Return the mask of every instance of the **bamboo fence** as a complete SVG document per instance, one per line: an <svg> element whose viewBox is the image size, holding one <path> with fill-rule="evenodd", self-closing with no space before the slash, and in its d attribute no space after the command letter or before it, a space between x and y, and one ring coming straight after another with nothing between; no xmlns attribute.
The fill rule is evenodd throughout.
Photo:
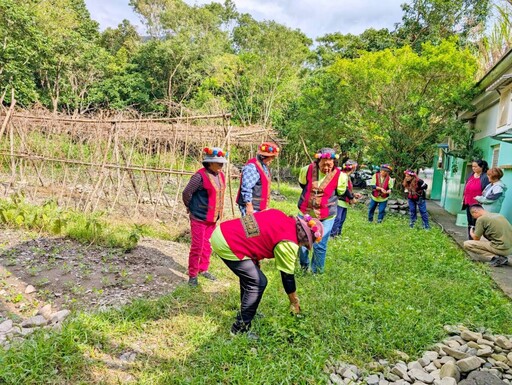
<svg viewBox="0 0 512 385"><path fill-rule="evenodd" d="M235 127L231 125L229 115L211 115L176 118L130 119L120 116L114 118L92 119L81 117L60 116L43 111L15 112L9 110L4 116L0 115L3 122L0 134L0 181L4 188L0 193L5 197L15 193L21 193L34 203L41 203L50 199L55 200L59 206L85 212L106 212L118 218L124 218L132 222L157 222L164 225L179 226L188 221L184 206L181 201L181 193L191 175L201 167L202 151L204 147L221 147L228 151L232 148L246 148L250 153L260 142L276 136L271 131L256 127ZM237 177L236 168L228 164L225 170L229 183L226 205L228 216L235 216L231 179Z"/></svg>

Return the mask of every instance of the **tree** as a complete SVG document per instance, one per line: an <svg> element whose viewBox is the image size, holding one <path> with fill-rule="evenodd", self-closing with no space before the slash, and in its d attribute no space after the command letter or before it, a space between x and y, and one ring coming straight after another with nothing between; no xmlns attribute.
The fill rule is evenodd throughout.
<svg viewBox="0 0 512 385"><path fill-rule="evenodd" d="M429 165L437 143L454 132L460 132L461 127L457 119L457 111L465 109L469 106L472 96L476 63L469 50L459 48L455 38L436 45L424 44L421 55L408 46L374 52L361 52L359 57L354 59L339 59L331 66L315 71L303 88L300 97L289 112L289 122L281 129L298 152L303 140L310 151L326 146L338 147L343 152L362 161L394 164L400 173L405 169Z"/></svg>
<svg viewBox="0 0 512 385"><path fill-rule="evenodd" d="M490 0L413 0L412 2L402 4L403 15L401 23L397 25L396 35L402 40L404 45L410 45L417 51L421 50L422 44L426 42L439 43L444 39L454 36L459 36L459 43L463 45L467 44L469 39L476 28L485 24L489 13L490 5Z"/></svg>
<svg viewBox="0 0 512 385"><path fill-rule="evenodd" d="M164 103L168 114L181 114L187 102L191 99L203 80L211 74L215 57L222 54L229 48L228 33L220 28L224 22L223 16L215 7L215 12L211 11L209 7L191 7L180 0L131 0L130 4L141 14L153 39L143 46L134 60L141 72L150 77L154 96L160 99Z"/></svg>
<svg viewBox="0 0 512 385"><path fill-rule="evenodd" d="M142 40L135 27L128 20L124 19L115 29L108 27L101 35L99 42L100 46L106 49L110 54L114 55L122 48L131 53L137 50L142 41Z"/></svg>
<svg viewBox="0 0 512 385"><path fill-rule="evenodd" d="M279 118L289 101L294 98L299 89L299 84L301 73L304 69L304 65L310 56L309 46L312 42L303 33L297 30L293 30L274 22L258 22L248 15L241 15L236 26L233 31L233 54L226 54L216 60L216 72L212 75L209 85L217 88L211 92L222 94L231 106L236 121L243 125L259 124L265 127L270 127L273 121Z"/></svg>
<svg viewBox="0 0 512 385"><path fill-rule="evenodd" d="M4 101L9 101L11 90L15 89L17 102L22 105L29 105L37 96L37 88L33 76L34 68L40 57L40 51L43 41L43 33L37 26L35 22L35 15L28 3L11 0L0 0L0 45L0 105Z"/></svg>

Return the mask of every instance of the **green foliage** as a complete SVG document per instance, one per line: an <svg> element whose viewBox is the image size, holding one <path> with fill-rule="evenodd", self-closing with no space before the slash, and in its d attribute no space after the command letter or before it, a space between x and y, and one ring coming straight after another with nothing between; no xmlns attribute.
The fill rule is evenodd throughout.
<svg viewBox="0 0 512 385"><path fill-rule="evenodd" d="M476 68L475 59L467 49L459 49L456 39L444 41L437 45L425 44L420 55L408 47L363 53L356 59L340 59L325 70L315 73L311 82L313 86L305 89L288 132L284 130L296 147L303 137L311 151L326 145L338 145L343 152L347 152L353 157L374 163L393 163L400 172L409 167L416 168L430 164L435 145L445 137L460 131L460 125L456 123L456 111L468 106L472 96L473 78ZM316 98L316 103L311 107Z"/></svg>
<svg viewBox="0 0 512 385"><path fill-rule="evenodd" d="M253 383L322 383L328 380L322 369L328 360L341 360L362 366L379 358L395 361L395 348L403 351L415 358L445 336L442 326L446 324L463 324L473 329L483 327L495 333L511 334L512 330L512 306L509 300L495 288L486 266L475 264L437 227L428 232L419 229L409 229L407 217L388 215L382 225L366 223L366 208L350 209L342 238L329 243L325 275L297 275L297 285L304 317L300 318L291 317L288 312L288 300L282 288L281 280L272 260L262 264L269 283L259 309L266 317L254 320L253 330L260 335L260 341L252 342L243 337L229 337L229 328L239 306L239 285L233 274L215 257L210 268L218 275L221 284L202 281L203 290L189 290L186 285L179 286L173 293L154 301L140 300L121 308L95 313L79 313L65 324L62 331L49 334L38 333L23 343L14 343L10 350L0 352L0 381L10 384L63 383L92 383L98 380L93 373L104 372L105 366L100 357L118 356L137 347L136 361L123 369L141 384L191 383L199 378L204 384L221 383L246 384L249 377ZM299 189L283 185L281 192L289 198L285 206L277 205L292 214Z"/></svg>
<svg viewBox="0 0 512 385"><path fill-rule="evenodd" d="M40 206L33 205L26 203L22 195L13 194L10 201L0 199L0 223L7 226L39 231L57 235L66 236L84 243L93 243L110 247L120 248L127 251L131 250L136 246L141 235L145 233L145 227L138 225L132 227L109 224L103 217L103 213L84 214L71 210L65 210L59 207L55 201L51 200L46 202Z"/></svg>
<svg viewBox="0 0 512 385"><path fill-rule="evenodd" d="M461 44L467 44L478 26L480 29L486 22L491 4L491 0L412 0L414 1L402 4L403 15L402 22L398 27L396 32L398 37L406 44L411 45L416 51L420 51L424 43L429 42L437 44L444 40L458 35Z"/></svg>

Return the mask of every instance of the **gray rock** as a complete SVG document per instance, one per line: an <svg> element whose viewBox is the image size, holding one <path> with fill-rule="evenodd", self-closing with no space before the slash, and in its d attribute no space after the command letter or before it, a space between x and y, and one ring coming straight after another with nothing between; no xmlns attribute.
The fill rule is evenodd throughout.
<svg viewBox="0 0 512 385"><path fill-rule="evenodd" d="M412 369L408 374L415 380L428 384L430 384L434 382L434 377L425 371L424 370L416 369Z"/></svg>
<svg viewBox="0 0 512 385"><path fill-rule="evenodd" d="M454 378L450 377L444 377L439 383L439 385L457 385L457 381Z"/></svg>
<svg viewBox="0 0 512 385"><path fill-rule="evenodd" d="M343 380L338 374L332 373L331 373L329 378L332 383L336 385L345 385L344 381Z"/></svg>
<svg viewBox="0 0 512 385"><path fill-rule="evenodd" d="M387 380L383 379L381 379L378 384L379 385L389 385L389 382Z"/></svg>
<svg viewBox="0 0 512 385"><path fill-rule="evenodd" d="M454 378L457 381L461 380L460 379L460 371L455 362L446 362L448 363L444 364L440 371L440 378L442 379L448 377Z"/></svg>
<svg viewBox="0 0 512 385"><path fill-rule="evenodd" d="M357 380L358 379L358 375L355 373L349 368L343 373L343 377L347 379L353 380Z"/></svg>
<svg viewBox="0 0 512 385"><path fill-rule="evenodd" d="M495 341L495 344L501 348L504 349L508 350L512 350L512 342L507 338L503 336L498 336Z"/></svg>
<svg viewBox="0 0 512 385"><path fill-rule="evenodd" d="M467 341L474 341L476 342L477 340L482 338L482 334L481 333L477 333L467 330L463 330L460 335L461 337L462 338Z"/></svg>
<svg viewBox="0 0 512 385"><path fill-rule="evenodd" d="M457 326L451 325L445 325L443 328L446 333L450 335L460 335L461 331L460 330Z"/></svg>
<svg viewBox="0 0 512 385"><path fill-rule="evenodd" d="M70 311L66 309L67 310L62 310L55 313L51 316L51 323L59 323L63 321L70 313Z"/></svg>
<svg viewBox="0 0 512 385"><path fill-rule="evenodd" d="M418 361L413 361L409 363L408 362L407 368L408 370L417 369L422 369L424 365L423 365Z"/></svg>
<svg viewBox="0 0 512 385"><path fill-rule="evenodd" d="M51 319L52 311L51 304L48 304L39 309L36 315L41 315L45 317L47 319Z"/></svg>
<svg viewBox="0 0 512 385"><path fill-rule="evenodd" d="M397 364L391 369L391 373L396 375L400 378L404 378L407 373L407 367L404 368L402 365Z"/></svg>
<svg viewBox="0 0 512 385"><path fill-rule="evenodd" d="M464 359L469 357L469 355L465 353L455 349L449 348L451 347L447 347L443 349L449 356L453 357L458 360Z"/></svg>
<svg viewBox="0 0 512 385"><path fill-rule="evenodd" d="M484 338L477 340L477 342L480 345L485 345L493 347L496 344L492 341Z"/></svg>
<svg viewBox="0 0 512 385"><path fill-rule="evenodd" d="M36 292L36 290L34 286L30 285L28 285L25 290L25 294L30 294Z"/></svg>
<svg viewBox="0 0 512 385"><path fill-rule="evenodd" d="M488 372L475 371L469 374L467 378L459 383L458 385L506 385L506 383L497 377L492 374Z"/></svg>
<svg viewBox="0 0 512 385"><path fill-rule="evenodd" d="M438 352L436 351L428 351L424 353L423 357L427 357L430 361L432 361L438 358Z"/></svg>
<svg viewBox="0 0 512 385"><path fill-rule="evenodd" d="M44 317L42 315L38 315L27 319L22 322L21 325L23 328L27 328L43 326L47 324L48 320Z"/></svg>
<svg viewBox="0 0 512 385"><path fill-rule="evenodd" d="M430 372L429 373L434 371L438 369L434 363L432 363L423 368L426 372Z"/></svg>
<svg viewBox="0 0 512 385"><path fill-rule="evenodd" d="M367 385L378 385L380 381L380 377L374 374L367 377L366 380Z"/></svg>
<svg viewBox="0 0 512 385"><path fill-rule="evenodd" d="M480 367L485 361L475 356L470 357L466 358L460 360L456 363L460 371L464 373L472 371Z"/></svg>
<svg viewBox="0 0 512 385"><path fill-rule="evenodd" d="M7 320L1 323L0 324L0 334L5 334L9 332L12 328L13 324L12 320Z"/></svg>
<svg viewBox="0 0 512 385"><path fill-rule="evenodd" d="M481 349L477 350L476 355L480 357L490 357L493 352L493 350L491 346L484 345Z"/></svg>

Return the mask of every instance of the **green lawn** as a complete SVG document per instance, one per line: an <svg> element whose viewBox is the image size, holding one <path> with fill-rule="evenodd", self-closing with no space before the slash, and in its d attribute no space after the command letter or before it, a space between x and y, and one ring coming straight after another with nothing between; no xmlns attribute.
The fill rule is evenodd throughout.
<svg viewBox="0 0 512 385"><path fill-rule="evenodd" d="M262 265L270 282L259 309L266 317L254 321L254 328L261 340L254 342L242 337L229 337L229 328L239 304L239 290L233 274L215 258L211 270L219 276L219 281L212 283L201 281L201 288L193 291L185 285L158 301L141 301L121 309L97 314L80 313L59 332L46 336L42 333L6 352L0 352L0 383L19 384L70 383L117 383L128 374L136 384L314 384L327 382L327 375L321 371L329 358L363 365L379 358L393 359L396 348L414 357L444 337L443 325L460 323L472 328L486 327L497 333L512 333L512 307L509 299L496 289L486 266L470 262L459 248L437 228L427 232L420 229L409 230L407 218L388 216L381 225L366 223L366 210L362 206L349 212L342 239L329 243L325 275L297 276L297 284L304 317L294 318L288 314L288 300L271 260ZM135 362L122 369L108 368L105 362L129 350L139 351ZM283 187L282 192L290 201L272 204L295 215L296 189Z"/></svg>

